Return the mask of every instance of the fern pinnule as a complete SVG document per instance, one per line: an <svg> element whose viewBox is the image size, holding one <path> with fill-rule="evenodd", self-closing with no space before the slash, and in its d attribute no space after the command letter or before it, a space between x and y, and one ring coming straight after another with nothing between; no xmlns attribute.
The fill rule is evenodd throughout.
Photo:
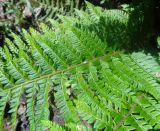
<svg viewBox="0 0 160 131"><path fill-rule="evenodd" d="M33 131L35 130L35 102L36 104L35 99L36 95L38 91L38 85L35 83L30 83L32 84L28 84L26 87L26 103L27 107L26 109L26 113L28 117L30 127L29 125L29 128L30 130Z"/></svg>
<svg viewBox="0 0 160 131"><path fill-rule="evenodd" d="M157 64L158 60L155 56L154 58L151 54L145 54L142 52L137 52L139 53L135 52L133 54L132 52L131 58L137 63L138 63L139 66L141 66L141 68L153 76L157 77L156 76L156 73L158 73L160 69L160 67L158 63ZM142 57L143 59L143 60L141 59Z"/></svg>
<svg viewBox="0 0 160 131"><path fill-rule="evenodd" d="M29 56L25 54L26 53L22 50L20 50L19 53L18 63L21 69L25 72L27 73L25 74L27 74L29 79L33 79L38 77L40 74L39 75L40 71L39 72L38 67L33 64L32 60L30 60Z"/></svg>
<svg viewBox="0 0 160 131"><path fill-rule="evenodd" d="M3 125L3 120L5 112L5 110L7 103L9 100L10 96L10 92L3 92L1 89L0 94L0 129L2 129Z"/></svg>
<svg viewBox="0 0 160 131"><path fill-rule="evenodd" d="M50 130L48 131L58 131L56 130L60 131L64 131L64 129L60 126L57 124L47 120L42 120L41 123L48 129Z"/></svg>
<svg viewBox="0 0 160 131"><path fill-rule="evenodd" d="M6 38L6 43L8 47L12 54L13 55L17 55L18 54L18 50L16 46L14 44L10 39Z"/></svg>
<svg viewBox="0 0 160 131"><path fill-rule="evenodd" d="M2 85L4 89L5 88L10 87L13 83L13 79L9 78L11 77L9 76L5 73L3 68L2 67L1 65L0 74L0 79L1 87Z"/></svg>
<svg viewBox="0 0 160 131"><path fill-rule="evenodd" d="M13 60L8 48L6 47L8 46L4 46L4 48L7 60L6 58L6 69L7 69L10 76L14 78L15 82L18 83L24 82L26 78L25 79L25 74L24 73L19 67L16 61Z"/></svg>
<svg viewBox="0 0 160 131"><path fill-rule="evenodd" d="M44 130L44 128L41 124L41 120L48 120L49 118L50 113L49 110L49 105L48 101L49 97L49 94L52 84L50 79L45 79L38 81L38 92L36 96L35 114L35 130Z"/></svg>
<svg viewBox="0 0 160 131"><path fill-rule="evenodd" d="M18 108L20 101L20 99L23 93L24 93L24 89L25 88L22 87L18 88L14 90L11 91L11 93L10 104L11 102L10 107L9 113L11 113L11 120L12 130L15 130L15 128L17 120L17 116Z"/></svg>

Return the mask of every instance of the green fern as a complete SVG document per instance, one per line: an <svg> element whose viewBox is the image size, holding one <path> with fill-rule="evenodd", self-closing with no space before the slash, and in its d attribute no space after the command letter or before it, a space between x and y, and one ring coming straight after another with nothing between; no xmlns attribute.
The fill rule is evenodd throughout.
<svg viewBox="0 0 160 131"><path fill-rule="evenodd" d="M48 130L49 128L49 131L58 131L56 130L61 131L67 131L69 130L74 131L78 131L76 130L80 131L78 130L86 131L84 130L91 131L91 129L86 127L82 125L78 125L70 123L65 125L66 126L60 126L57 124L47 120L43 120L42 123Z"/></svg>
<svg viewBox="0 0 160 131"><path fill-rule="evenodd" d="M63 128L57 124L53 123L49 121L42 121L42 124L46 127L51 131L58 131L56 130L60 131L63 131Z"/></svg>
<svg viewBox="0 0 160 131"><path fill-rule="evenodd" d="M15 124L18 117L17 112L21 96L24 94L26 98L26 115L28 119L29 127L31 131L37 130L42 131L47 128L53 130L82 130L151 130L160 129L160 114L159 110L160 106L160 86L159 82L155 76L159 69L159 64L154 56L142 52L129 54L124 53L121 51L116 51L110 47L111 43L111 38L116 37L117 40L113 41L113 45L117 45L118 40L125 38L125 32L120 35L115 36L116 32L121 32L127 23L128 15L118 10L104 11L88 3L88 13L81 11L77 12L80 14L77 18L60 16L61 22L59 23L52 20L53 27L51 28L43 24L41 26L41 33L31 28L29 32L24 29L22 39L13 33L12 34L14 38L13 45L10 40L6 40L7 44L0 51L1 60L0 75L0 129L1 129L5 113L10 113L11 115L12 130L15 130ZM59 109L64 119L64 125L56 125L58 124L48 122L50 116L49 103L50 97L54 97L55 108ZM109 33L106 38L103 38L107 32L102 32L108 29L101 22L106 19L106 25L120 25L114 30L108 27ZM5 112L5 108L7 103L10 105L9 112ZM97 34L101 30L103 35ZM126 19L121 19L120 14Z"/></svg>

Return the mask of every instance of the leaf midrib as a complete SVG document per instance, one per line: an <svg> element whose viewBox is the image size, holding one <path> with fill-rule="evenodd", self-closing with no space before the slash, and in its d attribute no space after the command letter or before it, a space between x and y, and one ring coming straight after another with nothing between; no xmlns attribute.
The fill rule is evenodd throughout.
<svg viewBox="0 0 160 131"><path fill-rule="evenodd" d="M26 85L30 83L34 83L35 82L46 78L50 78L50 77L61 73L66 72L81 66L83 65L87 65L88 63L102 59L109 58L109 57L117 55L123 52L124 51L115 51L110 53L109 53L102 56L96 57L88 61L84 61L76 65L70 66L69 68L62 70L58 70L60 71L53 72L49 74L44 75L40 77L30 80L27 81L20 84L14 85L12 88L4 90L2 91L7 92L13 90L16 88L20 87L24 87Z"/></svg>

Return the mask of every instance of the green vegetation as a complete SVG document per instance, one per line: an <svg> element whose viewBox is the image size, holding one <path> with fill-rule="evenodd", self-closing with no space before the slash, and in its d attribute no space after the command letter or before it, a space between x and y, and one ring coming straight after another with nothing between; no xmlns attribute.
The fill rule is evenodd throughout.
<svg viewBox="0 0 160 131"><path fill-rule="evenodd" d="M20 116L19 107L21 103L21 98L24 97L26 106L25 114L28 124L29 131L43 131L46 129L53 131L60 131L67 130L71 131L102 130L111 131L124 130L134 130L143 131L160 129L160 75L159 54L158 50L160 41L153 29L153 19L149 20L152 16L154 2L148 0L143 3L133 3L130 5L123 5L121 9L114 9L106 10L100 7L96 7L90 3L86 2L87 6L85 11L76 9L73 16L61 15L57 15L59 20L47 19L48 24L41 23L38 30L31 28L28 30L22 29L22 35L17 35L12 32L11 35L14 40L6 39L6 44L0 48L0 130L3 130L3 123L8 115L11 122L11 130L17 130L17 121ZM63 122L53 121L53 110L58 110L62 116ZM149 41L156 37L157 44L151 45ZM49 13L46 18L51 15ZM146 22L148 19L148 25Z"/></svg>
<svg viewBox="0 0 160 131"><path fill-rule="evenodd" d="M3 43L3 41L1 40L6 39L2 37L10 37L10 33L13 32L15 32L20 33L22 28L28 29L30 25L31 26L34 27L38 27L38 23L41 22L47 22L49 18L55 19L59 18L56 16L60 14L67 15L73 15L74 11L74 8L80 9L85 7L84 2L84 0L75 0L77 1L69 0L24 0L5 0L1 2L0 3L0 8L1 6L0 13L1 11L0 18L0 26L1 32L0 30L0 35L2 35L0 39Z"/></svg>

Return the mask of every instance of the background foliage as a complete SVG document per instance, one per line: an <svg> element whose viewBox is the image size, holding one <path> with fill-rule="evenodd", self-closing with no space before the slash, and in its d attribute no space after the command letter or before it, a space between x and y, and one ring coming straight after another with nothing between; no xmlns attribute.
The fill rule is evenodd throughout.
<svg viewBox="0 0 160 131"><path fill-rule="evenodd" d="M59 14L66 15L74 15L74 8L81 9L85 9L85 4L84 0L75 0L77 1L71 0L23 0L2 0L0 3L0 30L1 28L0 35L1 45L3 45L5 37L11 37L10 32L13 31L18 33L21 32L21 28L29 29L29 25L30 26L38 28L38 23L41 22L47 22L49 18L51 18L58 19L57 15ZM123 3L126 1L121 0L117 1L107 0L87 0L90 2L96 5L103 6L101 7L108 8L118 8L119 5Z"/></svg>

